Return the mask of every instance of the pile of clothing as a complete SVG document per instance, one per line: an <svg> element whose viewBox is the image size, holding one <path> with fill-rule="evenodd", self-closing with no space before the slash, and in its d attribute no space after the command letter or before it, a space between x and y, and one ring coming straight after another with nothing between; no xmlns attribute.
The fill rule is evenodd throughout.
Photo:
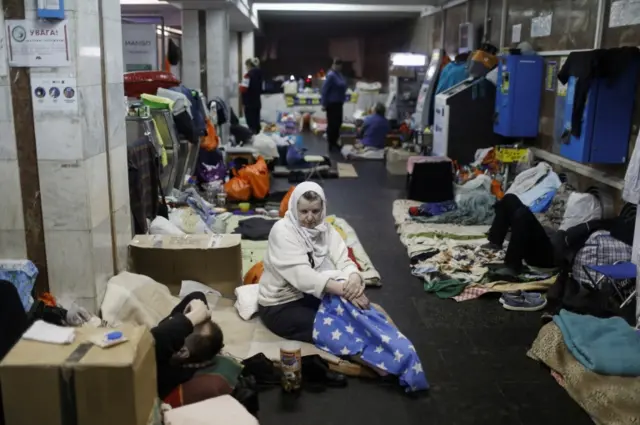
<svg viewBox="0 0 640 425"><path fill-rule="evenodd" d="M632 424L638 416L638 408L640 401L640 333L620 318L601 319L592 316L576 314L563 310L541 329L528 354L529 357L544 364L550 368L552 376L591 417L596 423L609 424Z"/></svg>

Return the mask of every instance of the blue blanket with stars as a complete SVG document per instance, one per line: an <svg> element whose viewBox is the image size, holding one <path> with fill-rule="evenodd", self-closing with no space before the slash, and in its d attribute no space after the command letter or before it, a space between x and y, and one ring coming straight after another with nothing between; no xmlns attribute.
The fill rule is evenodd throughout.
<svg viewBox="0 0 640 425"><path fill-rule="evenodd" d="M409 392L424 390L429 388L423 368L413 345L397 328L390 323L383 314L373 308L365 310L360 310L344 299L334 295L325 295L318 310L314 323L313 338L316 346L337 356L352 356L359 355L363 361L376 368L399 377L400 384Z"/></svg>

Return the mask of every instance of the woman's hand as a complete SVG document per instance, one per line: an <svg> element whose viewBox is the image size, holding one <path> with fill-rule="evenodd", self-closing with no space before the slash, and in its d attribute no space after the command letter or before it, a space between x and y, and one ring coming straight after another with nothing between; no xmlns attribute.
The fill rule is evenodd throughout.
<svg viewBox="0 0 640 425"><path fill-rule="evenodd" d="M363 294L351 301L352 304L359 309L364 310L368 309L370 306L370 302L367 297Z"/></svg>
<svg viewBox="0 0 640 425"><path fill-rule="evenodd" d="M329 279L325 287L325 292L331 294L339 296L344 296L344 284L333 279Z"/></svg>
<svg viewBox="0 0 640 425"><path fill-rule="evenodd" d="M357 273L352 273L349 278L345 285L344 289L344 293L343 297L350 301L352 301L357 298L363 295L365 286L360 275Z"/></svg>

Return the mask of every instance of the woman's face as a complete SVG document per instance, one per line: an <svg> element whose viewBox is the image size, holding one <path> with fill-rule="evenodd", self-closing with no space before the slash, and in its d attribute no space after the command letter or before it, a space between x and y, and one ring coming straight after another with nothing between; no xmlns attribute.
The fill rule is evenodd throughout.
<svg viewBox="0 0 640 425"><path fill-rule="evenodd" d="M322 218L323 207L321 199L310 201L301 197L298 202L297 208L299 224L303 227L312 229L321 224Z"/></svg>

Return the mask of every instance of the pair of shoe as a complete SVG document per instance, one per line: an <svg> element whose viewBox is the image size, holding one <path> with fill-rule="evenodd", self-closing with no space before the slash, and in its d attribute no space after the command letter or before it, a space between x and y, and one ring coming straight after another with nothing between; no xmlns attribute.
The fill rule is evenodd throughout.
<svg viewBox="0 0 640 425"><path fill-rule="evenodd" d="M516 292L503 294L499 300L505 309L513 311L539 311L545 308L547 304L547 298L538 293L532 293L521 291Z"/></svg>
<svg viewBox="0 0 640 425"><path fill-rule="evenodd" d="M328 363L318 355L302 356L302 374L303 388L309 391L316 392L323 391L329 388L343 388L347 386L348 382L346 376L340 373L330 370Z"/></svg>

